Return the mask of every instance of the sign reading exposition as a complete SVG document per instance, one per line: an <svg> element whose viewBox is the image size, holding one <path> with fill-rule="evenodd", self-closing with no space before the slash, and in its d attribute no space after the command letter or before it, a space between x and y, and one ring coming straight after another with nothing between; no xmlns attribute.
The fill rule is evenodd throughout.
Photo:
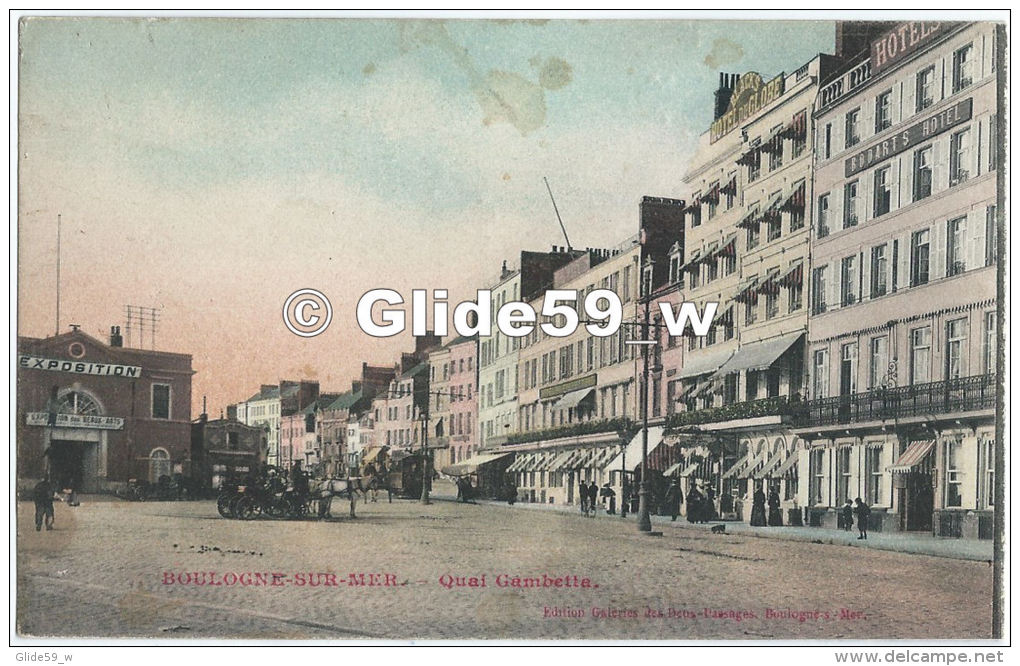
<svg viewBox="0 0 1020 666"><path fill-rule="evenodd" d="M972 118L973 98L968 98L957 103L853 155L845 163L845 176L849 177L897 154L918 145L955 126L968 121Z"/></svg>
<svg viewBox="0 0 1020 666"><path fill-rule="evenodd" d="M124 419L120 417L85 415L59 413L52 415L55 419L52 423L50 419L51 415L46 412L28 412L26 416L26 424L30 426L48 426L74 428L85 428L115 430L123 429Z"/></svg>
<svg viewBox="0 0 1020 666"><path fill-rule="evenodd" d="M141 376L141 367L112 364L51 359L26 355L19 355L19 367L21 368L104 376L113 376L129 378L137 378Z"/></svg>
<svg viewBox="0 0 1020 666"><path fill-rule="evenodd" d="M734 88L728 110L719 118L712 123L710 133L710 142L714 142L737 127L743 120L749 117L782 95L785 89L785 75L781 73L769 82L764 84L762 77L756 72L749 72L741 76Z"/></svg>

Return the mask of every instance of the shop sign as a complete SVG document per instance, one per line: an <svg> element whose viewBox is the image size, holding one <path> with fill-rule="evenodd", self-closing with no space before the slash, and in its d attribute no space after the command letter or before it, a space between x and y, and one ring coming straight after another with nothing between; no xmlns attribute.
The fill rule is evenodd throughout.
<svg viewBox="0 0 1020 666"><path fill-rule="evenodd" d="M124 425L124 419L120 417L69 414L63 413L51 414L47 412L28 412L26 416L26 424L30 426L48 426L68 428L83 428L113 430L122 430ZM52 423L50 418L55 417Z"/></svg>
<svg viewBox="0 0 1020 666"><path fill-rule="evenodd" d="M973 106L973 98L968 98L957 103L857 153L845 161L845 176L849 177L893 156L914 147L951 128L966 122L972 118Z"/></svg>
<svg viewBox="0 0 1020 666"><path fill-rule="evenodd" d="M761 109L781 96L785 90L785 74L780 74L766 84L758 72L749 72L741 77L734 88L728 110L719 118L712 123L710 133L710 142L714 142L734 129L743 121L756 113Z"/></svg>
<svg viewBox="0 0 1020 666"><path fill-rule="evenodd" d="M51 359L26 355L19 355L19 369L32 369L102 376L113 376L129 378L140 378L142 369L138 366L131 366L103 363Z"/></svg>
<svg viewBox="0 0 1020 666"><path fill-rule="evenodd" d="M554 386L547 387L540 389L540 399L543 400L581 389L593 387L597 385L597 373L574 379Z"/></svg>

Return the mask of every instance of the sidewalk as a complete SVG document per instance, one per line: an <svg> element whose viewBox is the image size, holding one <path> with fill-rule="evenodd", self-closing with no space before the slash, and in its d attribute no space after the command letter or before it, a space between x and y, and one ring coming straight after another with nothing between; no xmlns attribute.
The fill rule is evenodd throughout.
<svg viewBox="0 0 1020 666"><path fill-rule="evenodd" d="M708 531L714 525L725 524L727 534L764 538L781 539L841 546L859 547L956 559L991 562L993 555L993 544L991 540L962 539L934 537L926 534L895 532L888 533L870 532L867 540L857 540L857 530L847 531L810 527L753 527L743 522L725 521L716 521L706 524L691 524L680 516L675 523L668 517L652 515L653 530L662 531L669 529ZM510 509L557 511L564 513L574 513L583 518L577 506L530 503L516 503L512 508L504 502L489 500L478 500L479 504L501 506ZM617 515L611 516L600 510L597 518L633 522L637 519L635 514L628 514L627 518L622 519ZM444 501L456 501L456 495L432 494L433 499Z"/></svg>

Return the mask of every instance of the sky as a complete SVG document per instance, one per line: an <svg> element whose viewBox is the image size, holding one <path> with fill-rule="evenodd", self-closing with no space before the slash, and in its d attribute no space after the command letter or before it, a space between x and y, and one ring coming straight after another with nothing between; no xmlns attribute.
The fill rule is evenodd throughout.
<svg viewBox="0 0 1020 666"><path fill-rule="evenodd" d="M548 178L573 247L613 247L636 233L641 196L685 197L681 180L699 135L708 130L719 73L760 72L766 80L833 49L833 22L549 20L193 19L32 18L21 22L18 94L18 334L52 336L55 327L57 215L61 215L61 332L72 323L105 341L111 325L125 326L124 304L158 308L157 349L193 355L193 418L207 396L210 415L281 379L318 379L322 391L346 391L364 362L390 365L414 346L410 331L387 340L369 337L356 325L356 300L370 288L393 288L410 300L410 289L449 289L452 302L471 297L524 249L544 251L565 244L542 177ZM322 335L305 339L287 331L280 313L288 295L301 288L316 288L332 301L334 321Z"/></svg>

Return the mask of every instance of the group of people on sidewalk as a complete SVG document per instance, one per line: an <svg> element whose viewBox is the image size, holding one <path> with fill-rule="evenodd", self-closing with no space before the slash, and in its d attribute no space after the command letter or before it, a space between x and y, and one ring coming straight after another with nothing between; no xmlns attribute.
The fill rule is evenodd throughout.
<svg viewBox="0 0 1020 666"><path fill-rule="evenodd" d="M860 497L856 497L853 505L848 497L845 503L841 508L841 514L844 531L850 531L854 525L855 516L859 533L858 540L867 540L868 525L870 521L871 509Z"/></svg>
<svg viewBox="0 0 1020 666"><path fill-rule="evenodd" d="M594 480L589 483L583 480L579 484L578 490L581 510L584 515L593 517L596 515L598 506L601 500L603 508L608 515L615 515L616 511L616 493L610 486L608 482L600 488Z"/></svg>
<svg viewBox="0 0 1020 666"><path fill-rule="evenodd" d="M750 526L783 526L783 522L781 506L781 500L777 491L774 487L766 497L763 487L758 485L752 497L752 509L750 519ZM766 517L766 501L768 506L768 511Z"/></svg>

